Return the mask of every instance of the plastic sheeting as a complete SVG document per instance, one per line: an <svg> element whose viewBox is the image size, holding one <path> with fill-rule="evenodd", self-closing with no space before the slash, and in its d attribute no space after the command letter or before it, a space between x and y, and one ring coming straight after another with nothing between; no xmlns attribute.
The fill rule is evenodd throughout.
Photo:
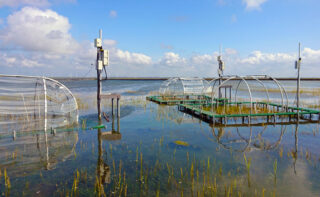
<svg viewBox="0 0 320 197"><path fill-rule="evenodd" d="M205 89L209 88L209 84L205 79L197 78L171 78L161 84L159 91L159 92L161 96L167 96L186 95L201 95Z"/></svg>
<svg viewBox="0 0 320 197"><path fill-rule="evenodd" d="M37 131L69 126L78 122L78 110L77 101L69 89L59 82L50 78L42 77L19 76L1 75L0 76L0 134L9 133L14 131L18 132L25 131Z"/></svg>

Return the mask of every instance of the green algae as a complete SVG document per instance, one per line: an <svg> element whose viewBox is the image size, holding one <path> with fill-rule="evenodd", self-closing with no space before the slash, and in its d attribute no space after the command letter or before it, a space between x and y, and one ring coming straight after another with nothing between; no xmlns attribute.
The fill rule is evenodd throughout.
<svg viewBox="0 0 320 197"><path fill-rule="evenodd" d="M176 144L176 145L188 147L189 145L190 144L184 141L177 140L173 142Z"/></svg>

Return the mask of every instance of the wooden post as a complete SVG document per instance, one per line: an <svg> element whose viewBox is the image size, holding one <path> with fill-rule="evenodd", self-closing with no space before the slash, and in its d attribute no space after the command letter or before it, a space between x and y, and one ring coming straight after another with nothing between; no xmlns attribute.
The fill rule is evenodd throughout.
<svg viewBox="0 0 320 197"><path fill-rule="evenodd" d="M120 105L119 98L117 98L117 115L119 119L120 117Z"/></svg>
<svg viewBox="0 0 320 197"><path fill-rule="evenodd" d="M112 111L112 116L114 116L114 98L111 99Z"/></svg>

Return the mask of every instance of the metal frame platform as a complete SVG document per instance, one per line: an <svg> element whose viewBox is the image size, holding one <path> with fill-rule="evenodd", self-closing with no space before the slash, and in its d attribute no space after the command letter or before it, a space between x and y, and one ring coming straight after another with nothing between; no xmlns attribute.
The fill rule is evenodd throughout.
<svg viewBox="0 0 320 197"><path fill-rule="evenodd" d="M160 104L170 105L185 104L204 104L210 102L211 102L212 98L210 96L204 95L178 95L176 96L169 97L159 96L147 96L146 99L153 102ZM226 102L229 100L224 98L219 99L217 98L212 99L217 102ZM168 99L163 99L166 98Z"/></svg>
<svg viewBox="0 0 320 197"><path fill-rule="evenodd" d="M198 104L178 104L178 110L187 113L200 119L207 122L212 123L215 125L243 125L256 124L260 125L267 124L296 124L296 120L299 115L301 120L301 121L314 122L320 122L320 111L311 109L304 108L290 107L284 107L280 104L261 102L227 102L222 104L220 101L215 103L205 104L198 103ZM209 111L201 109L201 106L206 106L231 105L244 105L246 104L258 105L267 108L275 108L277 112L269 113L247 113L225 114L217 114L212 111Z"/></svg>

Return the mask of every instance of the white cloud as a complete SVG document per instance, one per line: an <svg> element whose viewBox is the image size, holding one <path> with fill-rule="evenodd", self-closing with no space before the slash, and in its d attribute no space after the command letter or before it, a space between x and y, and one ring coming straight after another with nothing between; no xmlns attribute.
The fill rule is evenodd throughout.
<svg viewBox="0 0 320 197"><path fill-rule="evenodd" d="M114 47L110 49L110 66L107 68L111 76L140 77L152 76L156 77L163 76L184 76L213 77L217 75L217 68L218 66L216 58L219 52L215 52L208 54L198 54L187 58L173 52L164 53L163 57L158 60L153 61L151 57L145 54L126 51ZM96 50L91 42L81 43L80 52L71 56L63 54L45 53L34 52L16 53L8 52L0 54L0 68L3 73L22 74L40 75L57 76L76 76L81 77L91 69L91 77L95 74L94 70L90 64L95 62L96 54ZM297 58L296 52L288 53L265 53L261 51L254 51L247 56L243 57L234 49L226 49L223 56L226 66L225 75L238 75L265 74L278 77L292 77L296 76L296 71L294 68L294 62ZM308 48L304 48L302 52L302 77L315 77L320 70L320 50L316 50Z"/></svg>
<svg viewBox="0 0 320 197"><path fill-rule="evenodd" d="M314 50L310 48L304 48L304 50L302 52L302 58L307 60L308 61L316 62L320 62L320 50Z"/></svg>
<svg viewBox="0 0 320 197"><path fill-rule="evenodd" d="M217 56L213 54L214 55L205 54L203 55L196 55L192 57L191 58L191 62L197 65L208 64L213 64L216 59Z"/></svg>
<svg viewBox="0 0 320 197"><path fill-rule="evenodd" d="M1 31L0 38L3 42L4 46L10 48L21 48L25 50L51 52L65 54L70 54L76 51L78 47L78 43L74 40L69 32L71 26L67 18L58 14L51 10L41 10L37 8L26 7L21 10L16 12L8 16L7 21L7 26Z"/></svg>
<svg viewBox="0 0 320 197"><path fill-rule="evenodd" d="M119 49L113 49L115 50L110 50L110 57L111 61L113 60L117 63L125 63L129 66L131 64L137 64L148 65L152 63L152 61L151 57L141 53L132 53L128 51L124 51Z"/></svg>
<svg viewBox="0 0 320 197"><path fill-rule="evenodd" d="M259 10L261 9L261 5L267 1L268 0L242 0L245 5L246 5L246 9L249 10Z"/></svg>
<svg viewBox="0 0 320 197"><path fill-rule="evenodd" d="M111 47L115 47L117 43L117 41L116 40L106 39L104 40L103 41L103 46Z"/></svg>
<svg viewBox="0 0 320 197"><path fill-rule="evenodd" d="M0 29L0 42L1 46L0 61L0 69L2 73L11 74L21 74L55 76L76 76L81 77L91 69L91 77L94 73L94 68L90 65L95 62L96 54L96 50L93 45L92 41L76 42L69 33L71 26L67 18L51 10L43 10L35 8L27 7L8 16L6 23L4 28ZM189 57L185 57L180 54L173 52L165 52L162 57L157 60L153 60L149 55L120 49L117 46L117 40L105 39L103 43L104 48L110 50L110 66L107 68L111 76L124 76L131 77L152 76L156 77L163 76L188 76L211 77L216 76L218 52L213 52L206 54L196 54ZM260 51L254 51L247 56L242 56L236 49L226 48L223 54L223 59L226 64L225 74L234 75L265 74L275 76L295 76L295 71L293 67L294 62L297 58L296 52L288 53L267 53ZM320 70L320 50L313 49L305 47L302 52L302 77L317 76Z"/></svg>
<svg viewBox="0 0 320 197"><path fill-rule="evenodd" d="M109 13L109 16L113 18L117 17L117 12L115 10L111 10Z"/></svg>
<svg viewBox="0 0 320 197"><path fill-rule="evenodd" d="M266 63L275 62L279 63L288 62L294 62L295 58L295 55L291 54L281 53L263 53L260 51L253 51L248 57L241 60L241 63L256 64Z"/></svg>
<svg viewBox="0 0 320 197"><path fill-rule="evenodd" d="M186 63L186 59L184 58L182 58L179 56L180 55L173 52L168 52L166 53L165 53L163 58L160 61L161 64L163 65L174 66L172 65L178 66L176 65L181 66L185 63Z"/></svg>
<svg viewBox="0 0 320 197"><path fill-rule="evenodd" d="M48 0L0 0L0 7L8 6L11 7L16 7L24 5L27 5L31 6L40 7L48 6L49 4Z"/></svg>
<svg viewBox="0 0 320 197"><path fill-rule="evenodd" d="M26 67L31 68L44 66L44 64L39 62L36 58L27 58L22 55L9 55L6 53L4 53L0 55L0 60L2 63L3 64L8 67L14 67L18 65L22 67ZM1 64L0 66L2 66Z"/></svg>

